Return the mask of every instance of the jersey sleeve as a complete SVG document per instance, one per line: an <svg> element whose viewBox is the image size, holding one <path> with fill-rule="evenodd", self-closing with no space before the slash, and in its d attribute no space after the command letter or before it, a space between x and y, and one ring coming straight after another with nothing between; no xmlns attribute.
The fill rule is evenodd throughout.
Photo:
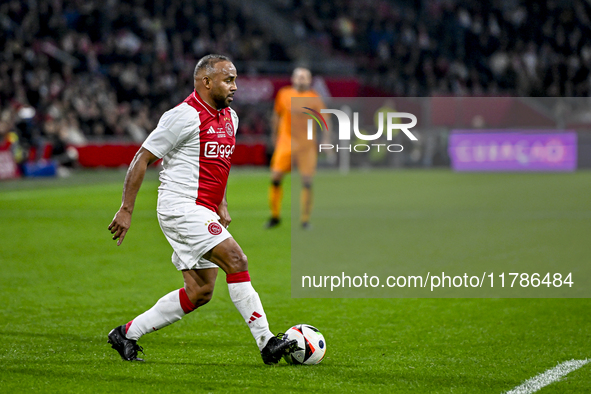
<svg viewBox="0 0 591 394"><path fill-rule="evenodd" d="M285 89L281 88L278 92L275 99L274 108L275 113L276 113L280 116L283 110L284 110L284 106L283 101L284 103L283 97L285 93Z"/></svg>
<svg viewBox="0 0 591 394"><path fill-rule="evenodd" d="M232 121L234 128L234 134L236 135L238 130L239 120L237 113L232 109L230 107L230 112Z"/></svg>
<svg viewBox="0 0 591 394"><path fill-rule="evenodd" d="M187 105L180 105L164 113L160 119L157 126L143 143L143 147L159 158L163 157L178 146L195 132L199 133L199 127L200 123L199 116L195 114L195 110Z"/></svg>

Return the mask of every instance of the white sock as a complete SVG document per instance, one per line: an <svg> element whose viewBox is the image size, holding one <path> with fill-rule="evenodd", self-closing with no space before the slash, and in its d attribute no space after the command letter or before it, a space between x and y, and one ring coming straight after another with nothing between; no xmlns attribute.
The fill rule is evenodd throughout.
<svg viewBox="0 0 591 394"><path fill-rule="evenodd" d="M231 274L227 276L229 294L234 304L246 322L260 350L262 350L273 335L269 328L268 322L261 302L258 294L251 285L250 278L247 271L235 274Z"/></svg>
<svg viewBox="0 0 591 394"><path fill-rule="evenodd" d="M160 329L169 325L179 320L188 313L196 308L188 300L184 287L179 290L175 290L160 298L152 308L138 316L126 325L126 336L128 339L137 340L142 336Z"/></svg>

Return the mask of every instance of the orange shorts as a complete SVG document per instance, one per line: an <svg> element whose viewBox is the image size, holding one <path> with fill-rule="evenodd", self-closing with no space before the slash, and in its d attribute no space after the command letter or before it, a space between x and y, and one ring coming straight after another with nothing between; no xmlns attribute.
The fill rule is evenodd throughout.
<svg viewBox="0 0 591 394"><path fill-rule="evenodd" d="M282 144L278 144L271 160L270 170L285 173L290 172L294 163L301 175L308 176L313 176L315 173L317 162L317 157L316 146L312 145L308 147L303 147L293 151L292 150L290 145Z"/></svg>

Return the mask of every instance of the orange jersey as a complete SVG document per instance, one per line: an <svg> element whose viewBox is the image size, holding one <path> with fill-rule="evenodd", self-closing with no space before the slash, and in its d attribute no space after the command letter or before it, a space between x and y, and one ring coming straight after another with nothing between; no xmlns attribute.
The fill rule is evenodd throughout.
<svg viewBox="0 0 591 394"><path fill-rule="evenodd" d="M293 137L293 142L299 145L305 145L313 142L307 140L307 121L312 118L303 112L309 112L302 107L308 107L320 112L325 106L319 95L313 90L308 90L304 92L299 92L291 86L280 88L276 96L274 110L277 114L279 118L277 145L284 144L291 145ZM305 97L309 100L301 100L306 103L299 108L292 108L291 98Z"/></svg>

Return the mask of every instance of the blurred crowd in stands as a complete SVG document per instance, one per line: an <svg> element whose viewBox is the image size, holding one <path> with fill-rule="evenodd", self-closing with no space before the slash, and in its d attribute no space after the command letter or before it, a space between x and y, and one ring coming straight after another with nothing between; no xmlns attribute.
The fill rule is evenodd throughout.
<svg viewBox="0 0 591 394"><path fill-rule="evenodd" d="M247 16L214 0L159 0L135 1L43 0L31 1L11 0L0 3L0 134L0 139L10 131L19 137L21 146L39 148L44 144L64 145L96 140L127 140L142 142L155 125L162 113L182 100L192 92L195 61L207 53L224 53L237 60L254 58L273 61L272 40L254 25L247 23ZM261 133L260 120L249 116L241 124L241 133ZM249 118L255 126L249 128Z"/></svg>
<svg viewBox="0 0 591 394"><path fill-rule="evenodd" d="M292 20L295 34L303 40L312 40L335 55L350 56L356 59L360 73L366 76L368 82L386 89L390 93L403 96L450 95L576 96L589 96L591 92L590 74L591 64L591 2L583 0L562 1L558 0L527 1L523 0L424 0L420 1L402 0L397 1L377 0L281 0L276 2L276 7Z"/></svg>
<svg viewBox="0 0 591 394"><path fill-rule="evenodd" d="M0 138L11 131L25 148L49 142L58 147L100 139L143 141L163 112L184 99L191 91L195 61L207 53L223 53L238 61L290 61L287 50L270 34L258 26L252 13L257 10L239 9L217 0L8 0L0 3ZM381 87L387 94L408 96L445 95L586 96L590 96L591 42L591 7L588 1L463 0L333 0L280 0L266 2L292 24L294 35L300 40L320 47L331 56L352 59L365 83ZM243 110L240 135L269 133L264 114Z"/></svg>

